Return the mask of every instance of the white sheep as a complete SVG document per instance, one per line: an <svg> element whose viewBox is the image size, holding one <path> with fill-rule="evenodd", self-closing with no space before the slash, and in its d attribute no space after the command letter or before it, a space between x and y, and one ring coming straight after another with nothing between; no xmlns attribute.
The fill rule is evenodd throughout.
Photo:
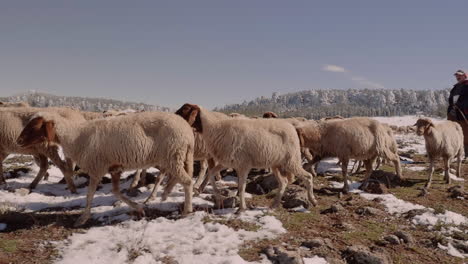
<svg viewBox="0 0 468 264"><path fill-rule="evenodd" d="M72 162L68 158L66 162L62 161L58 153L58 148L56 147L39 144L29 148L21 148L16 142L16 140L25 126L33 116L39 112L54 112L76 123L85 122L83 116L78 112L68 108L46 108L16 107L14 108L4 108L0 109L0 162L1 162L10 154L18 154L33 155L40 168L39 172L33 181L29 186L30 190L34 189L42 178L47 175L48 163L47 157L50 158L53 162L64 174L69 190L73 193L77 192L70 175L65 172L71 171ZM3 166L0 164L0 184L5 184L3 173Z"/></svg>
<svg viewBox="0 0 468 264"><path fill-rule="evenodd" d="M347 171L349 159L363 160L366 168L366 176L363 185L366 185L373 170L373 165L377 157L382 156L392 161L395 167L397 177L401 180L401 169L399 159L396 148L396 143L391 130L381 124L377 121L367 118L349 118L347 119L336 119L331 121L319 122L308 121L306 125L298 128L299 134L303 137L304 145L310 152L314 159L304 166L311 170L313 166L323 158L332 157L337 157L341 162L342 171L344 182L343 192L348 192L349 188L347 178Z"/></svg>
<svg viewBox="0 0 468 264"><path fill-rule="evenodd" d="M215 183L214 175L224 168L232 168L236 170L238 177L238 190L240 201L239 212L246 210L245 195L246 182L249 171L253 168L272 168L279 183L279 190L272 207L278 207L281 203L281 199L289 182L293 181L295 175L305 179L307 186L309 203L316 205L316 201L313 192L313 180L312 175L304 170L301 165L300 143L295 128L284 120L268 119L228 119L220 120L214 117L214 113L195 105L185 103L176 113L182 116L196 131L200 133L208 148L211 156L218 163L209 173L210 181L215 191L217 203L219 200L219 191Z"/></svg>
<svg viewBox="0 0 468 264"><path fill-rule="evenodd" d="M184 214L192 213L192 181L194 140L192 128L181 118L174 114L159 112L148 112L106 119L93 120L78 125L52 113L41 113L29 122L18 139L18 144L22 146L28 146L45 141L62 146L65 155L72 158L85 171L90 175L90 181L85 208L83 213L74 225L79 226L84 224L90 216L92 201L98 184L106 173L110 173L112 177L114 195L141 214L144 214L143 207L133 202L120 193L119 186L120 175L122 171L155 166L163 172L176 178L184 186L185 196Z"/></svg>
<svg viewBox="0 0 468 264"><path fill-rule="evenodd" d="M30 107L30 105L26 102L0 102L0 107Z"/></svg>
<svg viewBox="0 0 468 264"><path fill-rule="evenodd" d="M424 136L427 154L429 158L430 164L428 179L425 188L426 190L430 188L434 171L434 163L437 158L442 157L444 166L444 177L447 184L451 182L449 171L450 169L450 163L456 156L457 160L457 165L456 174L459 178L461 174L461 163L464 156L464 140L462 128L458 123L450 121L445 121L435 125L430 119L422 118L415 123L417 135Z"/></svg>

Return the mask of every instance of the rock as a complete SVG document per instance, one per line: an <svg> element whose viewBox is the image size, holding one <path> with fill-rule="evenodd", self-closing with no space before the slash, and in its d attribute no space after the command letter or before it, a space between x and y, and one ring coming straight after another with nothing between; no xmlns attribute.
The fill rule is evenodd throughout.
<svg viewBox="0 0 468 264"><path fill-rule="evenodd" d="M404 241L404 243L411 244L413 244L415 241L412 235L406 232L400 231L398 231L394 233L398 238Z"/></svg>
<svg viewBox="0 0 468 264"><path fill-rule="evenodd" d="M266 194L279 187L275 176L273 175L269 175L267 176L260 176L256 177L246 185L246 192L253 194L261 195Z"/></svg>
<svg viewBox="0 0 468 264"><path fill-rule="evenodd" d="M370 207L360 207L355 210L356 213L360 215L373 216L379 215L383 215L385 213L381 210L376 208Z"/></svg>
<svg viewBox="0 0 468 264"><path fill-rule="evenodd" d="M463 187L459 185L451 187L448 190L449 193L451 198L455 198L464 197L465 195L465 193Z"/></svg>
<svg viewBox="0 0 468 264"><path fill-rule="evenodd" d="M346 249L343 254L344 260L345 258L346 263L353 264L388 264L392 263L388 256L387 256L382 253L373 253L371 252L366 248L362 246L351 246Z"/></svg>
<svg viewBox="0 0 468 264"><path fill-rule="evenodd" d="M321 214L324 214L337 213L341 211L344 211L345 209L341 204L337 203L333 205L329 208L322 211L321 210Z"/></svg>
<svg viewBox="0 0 468 264"><path fill-rule="evenodd" d="M388 242L393 245L397 245L400 244L400 240L399 237L398 237L394 235L389 235L385 237L384 236L384 240Z"/></svg>
<svg viewBox="0 0 468 264"><path fill-rule="evenodd" d="M261 186L261 185L253 181L246 185L246 192L249 193L257 195L262 195L266 194L266 192Z"/></svg>
<svg viewBox="0 0 468 264"><path fill-rule="evenodd" d="M468 244L464 243L461 241L453 240L452 245L457 249L463 253L466 254L468 254Z"/></svg>
<svg viewBox="0 0 468 264"><path fill-rule="evenodd" d="M367 186L362 190L364 191L373 194L384 194L388 193L388 189L387 188L384 184L377 182L369 182Z"/></svg>
<svg viewBox="0 0 468 264"><path fill-rule="evenodd" d="M223 207L226 208L234 208L239 206L240 202L238 197L236 196L230 196L232 197L227 197L227 198L223 200Z"/></svg>
<svg viewBox="0 0 468 264"><path fill-rule="evenodd" d="M421 215L427 212L429 210L425 209L413 209L409 211L405 213L404 212L404 217L408 219L414 218L416 216Z"/></svg>
<svg viewBox="0 0 468 264"><path fill-rule="evenodd" d="M139 188L130 188L126 190L126 192L127 196L132 197L137 197L141 192L137 189Z"/></svg>
<svg viewBox="0 0 468 264"><path fill-rule="evenodd" d="M307 191L303 188L299 186L295 185L289 185L282 199L283 203L283 207L287 209L291 208L295 208L301 206L305 207L303 208L308 208L309 204L307 195Z"/></svg>
<svg viewBox="0 0 468 264"><path fill-rule="evenodd" d="M282 247L274 247L270 246L264 250L264 252L267 257L272 263L277 264L304 264L303 260L299 253L294 251L289 251Z"/></svg>
<svg viewBox="0 0 468 264"><path fill-rule="evenodd" d="M451 236L452 236L452 238L463 241L468 241L468 233L466 233L459 231L454 231Z"/></svg>
<svg viewBox="0 0 468 264"><path fill-rule="evenodd" d="M309 248L309 249L318 248L325 246L325 242L324 240L320 238L316 238L311 240L302 242L301 246L303 246Z"/></svg>

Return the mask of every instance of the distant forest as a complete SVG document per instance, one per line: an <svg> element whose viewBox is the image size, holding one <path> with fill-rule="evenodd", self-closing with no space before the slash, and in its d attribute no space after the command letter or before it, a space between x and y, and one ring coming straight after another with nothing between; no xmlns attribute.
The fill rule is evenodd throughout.
<svg viewBox="0 0 468 264"><path fill-rule="evenodd" d="M383 89L368 89L328 90L313 90L284 94L273 93L270 98L262 96L251 101L245 101L241 104L234 104L214 109L226 113L236 112L250 116L260 116L267 111L273 111L283 117L301 116L311 119L319 119L323 117L330 116L340 115L344 117L357 116L395 116L421 114L445 117L448 103L449 89L439 90Z"/></svg>

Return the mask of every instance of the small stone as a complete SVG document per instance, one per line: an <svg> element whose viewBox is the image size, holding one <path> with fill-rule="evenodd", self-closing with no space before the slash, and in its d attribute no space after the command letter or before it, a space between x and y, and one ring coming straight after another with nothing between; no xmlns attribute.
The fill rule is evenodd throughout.
<svg viewBox="0 0 468 264"><path fill-rule="evenodd" d="M449 193L451 198L455 198L464 197L465 195L465 193L462 186L458 185L456 186L450 187L448 190Z"/></svg>
<svg viewBox="0 0 468 264"><path fill-rule="evenodd" d="M412 235L406 232L400 231L395 232L395 234L398 238L402 240L406 243L409 244L413 244L415 241Z"/></svg>
<svg viewBox="0 0 468 264"><path fill-rule="evenodd" d="M299 186L295 185L289 185L282 199L283 203L283 207L287 209L292 208L300 207L301 206L305 208L309 208L309 203L307 195L307 191L303 188Z"/></svg>
<svg viewBox="0 0 468 264"><path fill-rule="evenodd" d="M360 215L373 216L378 215L382 215L383 213L384 212L376 208L370 207L359 207L361 208L357 208L355 212Z"/></svg>
<svg viewBox="0 0 468 264"><path fill-rule="evenodd" d="M465 254L468 254L468 244L464 243L461 241L454 240L453 242L453 246L457 249Z"/></svg>
<svg viewBox="0 0 468 264"><path fill-rule="evenodd" d="M400 240L399 237L398 237L394 235L390 235L385 237L384 236L384 240L388 242L393 245L397 245L400 244Z"/></svg>
<svg viewBox="0 0 468 264"><path fill-rule="evenodd" d="M377 182L369 182L365 188L364 187L363 191L373 194L384 194L388 193L388 189L387 188L384 184Z"/></svg>
<svg viewBox="0 0 468 264"><path fill-rule="evenodd" d="M240 202L239 203L239 198L236 196L232 196L223 200L223 207L226 208L234 208L239 206Z"/></svg>
<svg viewBox="0 0 468 264"><path fill-rule="evenodd" d="M369 251L369 250L362 246L352 246L347 248L344 252L344 260L345 258L347 263L362 264L388 264L392 263L390 259L387 255L385 255L382 253L373 253Z"/></svg>
<svg viewBox="0 0 468 264"><path fill-rule="evenodd" d="M298 252L293 251L289 251L282 247L275 247L269 246L268 248L264 250L264 252L267 257L271 262L279 264L304 264L304 262L302 258Z"/></svg>
<svg viewBox="0 0 468 264"><path fill-rule="evenodd" d="M325 243L323 239L317 238L309 241L305 241L300 245L311 249L315 248L319 248L325 245Z"/></svg>

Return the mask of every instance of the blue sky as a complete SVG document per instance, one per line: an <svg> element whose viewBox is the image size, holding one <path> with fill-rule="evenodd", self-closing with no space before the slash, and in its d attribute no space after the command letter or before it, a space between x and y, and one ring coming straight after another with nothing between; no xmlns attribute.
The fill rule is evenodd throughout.
<svg viewBox="0 0 468 264"><path fill-rule="evenodd" d="M309 89L386 88L439 89L451 86L454 81L452 74L458 69L468 69L468 24L467 5L465 1L435 1L431 0L393 1L274 1L241 1L204 0L192 1L98 1L0 1L0 96L31 90L67 95L108 97L176 107L186 102L196 103L209 107L241 102L261 95L270 96L272 92L284 93Z"/></svg>

